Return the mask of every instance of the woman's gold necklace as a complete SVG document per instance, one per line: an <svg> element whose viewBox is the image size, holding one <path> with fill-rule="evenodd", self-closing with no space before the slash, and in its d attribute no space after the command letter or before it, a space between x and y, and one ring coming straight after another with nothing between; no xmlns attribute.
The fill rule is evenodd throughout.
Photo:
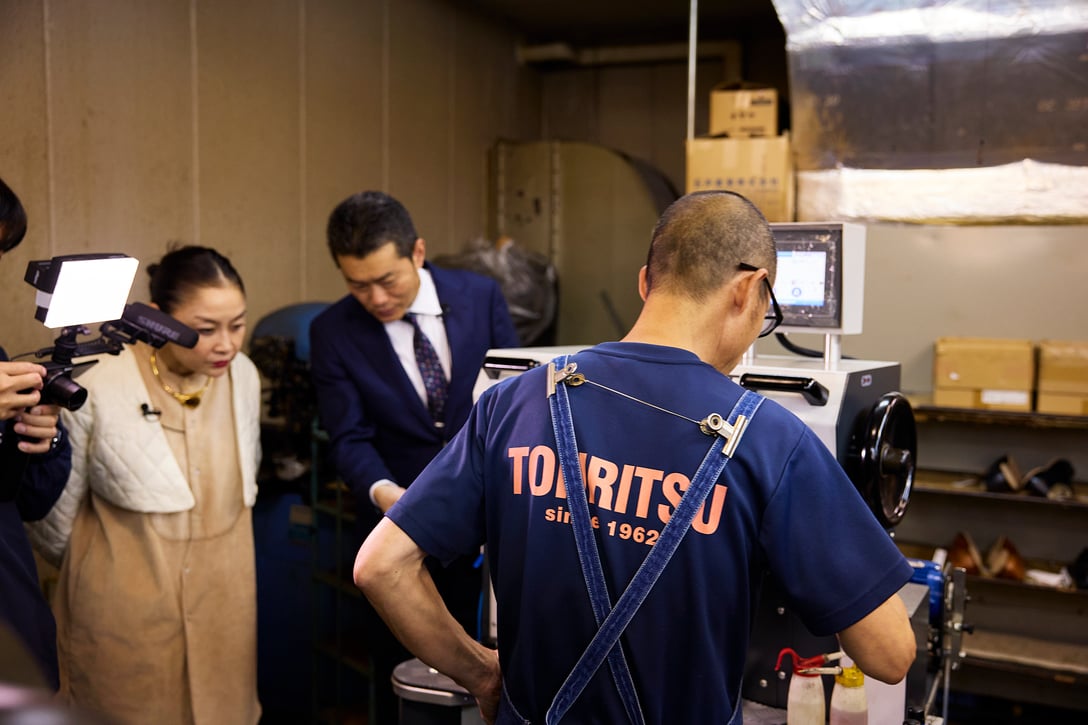
<svg viewBox="0 0 1088 725"><path fill-rule="evenodd" d="M153 374L159 382L162 388L184 406L191 409L197 408L200 404L202 395L206 392L212 380L212 376L208 376L204 385L201 389L192 393L186 393L175 390L171 387L163 380L157 367L156 352L152 351L150 358L150 365Z"/></svg>

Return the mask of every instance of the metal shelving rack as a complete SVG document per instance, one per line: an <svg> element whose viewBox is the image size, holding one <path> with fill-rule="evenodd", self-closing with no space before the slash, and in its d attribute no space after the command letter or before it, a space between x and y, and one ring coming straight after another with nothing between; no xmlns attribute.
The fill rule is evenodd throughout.
<svg viewBox="0 0 1088 725"><path fill-rule="evenodd" d="M1072 498L1051 499L1020 493L996 493L987 491L981 480L982 470L970 462L979 460L981 451L993 455L1015 443L1017 458L1043 460L1064 454L1081 459L1088 430L1088 417L938 407L919 399L913 406L920 433L945 446L936 469L927 469L920 461L908 514L896 533L901 546L948 547L957 531L971 532L984 557L988 543L1003 535L1016 542L1028 568L1055 572L1088 543L1088 485L1078 469L1080 481L1072 481ZM1088 591L1057 589L1016 581L968 575L965 586L970 596L964 619L975 631L964 638L960 664L952 679L952 690L1079 710L1088 710L1088 596ZM956 452L964 454L963 465L956 466Z"/></svg>
<svg viewBox="0 0 1088 725"><path fill-rule="evenodd" d="M348 626L352 613L362 607L362 593L351 583L351 569L345 548L356 518L346 498L347 489L335 476L329 475L331 468L325 460L328 435L314 423L311 435L311 456L310 499L313 512L311 533L313 618L311 625L313 652L312 675L312 723L375 723L373 671L369 655L359 646L353 646L348 636L360 633L349 631ZM365 686L365 696L361 697L354 684Z"/></svg>

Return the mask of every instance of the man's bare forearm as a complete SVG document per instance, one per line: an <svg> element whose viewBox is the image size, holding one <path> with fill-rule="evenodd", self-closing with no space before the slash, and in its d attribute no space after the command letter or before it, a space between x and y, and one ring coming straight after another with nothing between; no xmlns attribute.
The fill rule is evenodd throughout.
<svg viewBox="0 0 1088 725"><path fill-rule="evenodd" d="M890 684L900 681L906 674L916 655L916 643L905 607L898 595L894 595L854 625L839 633L839 639L844 651L849 655L866 675Z"/></svg>
<svg viewBox="0 0 1088 725"><path fill-rule="evenodd" d="M472 639L446 608L424 563L425 553L391 520L383 519L360 548L354 567L354 580L398 639L419 659L452 679L476 697L486 720L493 720L501 689L501 681L497 653Z"/></svg>

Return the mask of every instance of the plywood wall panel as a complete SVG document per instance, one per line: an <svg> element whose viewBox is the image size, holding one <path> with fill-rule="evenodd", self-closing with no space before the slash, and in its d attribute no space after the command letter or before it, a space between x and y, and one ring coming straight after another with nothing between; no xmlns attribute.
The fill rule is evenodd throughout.
<svg viewBox="0 0 1088 725"><path fill-rule="evenodd" d="M653 148L653 125L645 121L653 117L655 107L653 86L654 66L639 65L629 66L603 67L596 71L596 87L595 110L598 120L598 133L601 138L608 139L608 145L613 148L625 150L640 150L643 157Z"/></svg>
<svg viewBox="0 0 1088 725"><path fill-rule="evenodd" d="M651 90L650 104L653 112L648 119L650 130L650 144L643 152L647 161L665 175L681 194L686 172L685 144L687 117L687 65L668 64L655 66L651 72L648 84ZM697 77L695 116L697 133L705 133L708 126L709 105L708 101L716 76L713 70L715 64L707 62L701 65Z"/></svg>
<svg viewBox="0 0 1088 725"><path fill-rule="evenodd" d="M145 263L165 246L165 241L192 233L191 170L192 125L188 93L190 79L188 3L181 0L151 4L134 1L102 3L87 1L49 4L48 50L53 231L55 253L103 252L120 251L139 257ZM133 290L146 289L141 276Z"/></svg>
<svg viewBox="0 0 1088 725"><path fill-rule="evenodd" d="M457 59L457 71L453 87L452 125L454 142L451 159L451 235L449 241L455 251L460 251L467 242L486 235L486 168L488 152L498 137L509 138L517 135L511 92L515 85L514 78L517 70L510 61L514 58L515 48L511 39L497 34L492 26L481 20L462 18L457 23L454 51Z"/></svg>
<svg viewBox="0 0 1088 725"><path fill-rule="evenodd" d="M386 136L383 124L386 102L383 92L384 62L383 46L387 14L383 0L341 0L307 4L305 47L304 141L303 182L306 187L300 267L305 272L301 299L328 301L336 300L346 292L344 283L327 251L325 230L329 213L342 199L362 190L384 188L387 173L384 164Z"/></svg>
<svg viewBox="0 0 1088 725"><path fill-rule="evenodd" d="M29 229L21 245L0 259L0 308L3 312L3 322L0 326L0 343L10 356L43 346L52 339L51 333L34 320L34 289L22 280L28 261L52 256L49 228L49 180L47 163L46 104L43 17L41 7L31 3L0 1L0 24L4 38L0 45L0 104L4 116L0 123L0 176L20 197L28 217Z"/></svg>
<svg viewBox="0 0 1088 725"><path fill-rule="evenodd" d="M583 141L588 143L605 144L601 137L597 107L598 82L599 74L596 68L576 68L545 73L542 79L542 133L546 140L558 140Z"/></svg>
<svg viewBox="0 0 1088 725"><path fill-rule="evenodd" d="M389 57L389 192L404 203L412 215L418 231L426 239L431 256L455 249L451 220L452 148L460 140L454 139L451 125L453 96L451 85L459 71L453 50L457 16L449 5L421 0L398 0L390 4Z"/></svg>
<svg viewBox="0 0 1088 725"><path fill-rule="evenodd" d="M199 177L198 188L199 228L195 241L218 248L230 257L247 284L251 321L301 296L302 281L297 264L301 234L300 137L300 4L294 0L252 0L226 3L198 3L196 15L196 93Z"/></svg>
<svg viewBox="0 0 1088 725"><path fill-rule="evenodd" d="M159 258L170 240L216 246L232 257L246 280L252 319L294 302L340 297L344 285L325 252L324 224L334 204L364 188L384 188L406 201L435 252L453 248L481 228L486 196L486 149L501 136L536 133L539 107L532 71L515 64L513 33L448 0L166 0L150 3L139 0L0 1L3 132L0 142L0 173L17 187L31 215L31 232L13 263L0 264L3 300L13 305L24 295L22 276L26 258L107 248L132 254L146 263ZM39 323L13 318L4 337L10 349L40 333ZM141 273L133 298L146 296L146 277Z"/></svg>
<svg viewBox="0 0 1088 725"><path fill-rule="evenodd" d="M682 191L684 186L685 160L684 142L687 125L687 63L677 61L644 65L574 68L545 73L542 82L544 134L547 138L595 143L619 151L647 162L666 175L675 188ZM722 79L723 68L722 61L704 60L697 65L694 120L695 135L707 133L709 108L708 101L711 88Z"/></svg>

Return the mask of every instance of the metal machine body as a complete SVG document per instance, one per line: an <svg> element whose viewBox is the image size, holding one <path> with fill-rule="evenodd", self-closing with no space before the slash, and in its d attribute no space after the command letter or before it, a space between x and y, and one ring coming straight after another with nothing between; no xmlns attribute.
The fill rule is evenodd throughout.
<svg viewBox="0 0 1088 725"><path fill-rule="evenodd" d="M833 370L827 370L822 359L779 356L759 356L753 364L742 363L730 373L730 377L787 408L811 428L839 461L845 462L857 428L884 394L898 390L901 371L899 363L843 359ZM799 380L796 390L776 390L759 382L766 376ZM806 394L808 387L801 384L811 379L827 390L824 403L812 399L819 393Z"/></svg>
<svg viewBox="0 0 1088 725"><path fill-rule="evenodd" d="M913 479L916 444L913 416L904 398L898 394L901 366L893 362L778 356L749 356L729 375L742 386L757 391L791 411L810 428L838 460L879 521L890 531L905 512ZM780 650L788 647L807 657L838 650L837 638L814 636L790 609L780 585L769 572L764 577L761 598L754 617L742 691L743 698L784 710L786 706L791 674L775 669ZM866 680L871 702L892 700L892 708L904 714L908 705L925 703L925 677L923 672L900 685L898 693L882 683ZM900 593L912 616L926 600L926 587L911 582ZM825 677L825 702L829 702L832 679ZM921 636L919 648L924 652L928 636ZM929 613L923 605L921 617Z"/></svg>
<svg viewBox="0 0 1088 725"><path fill-rule="evenodd" d="M812 429L844 468L880 523L889 530L899 523L905 513L913 483L917 438L912 411L905 397L898 393L901 369L899 363L843 359L832 364L820 359L766 356L743 361L730 375L743 387L757 391L787 408Z"/></svg>

